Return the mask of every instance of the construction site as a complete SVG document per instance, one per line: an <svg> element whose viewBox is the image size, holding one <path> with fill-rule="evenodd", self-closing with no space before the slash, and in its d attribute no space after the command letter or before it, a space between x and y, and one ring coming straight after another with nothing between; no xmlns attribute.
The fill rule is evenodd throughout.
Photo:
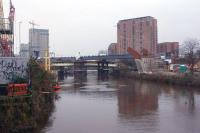
<svg viewBox="0 0 200 133"><path fill-rule="evenodd" d="M15 8L11 0L9 2L9 15L7 16L4 15L3 1L1 0L0 3L0 95L5 96L21 95L25 95L28 94L28 89L27 78L28 76L27 71L28 65L27 67L28 62L28 58L20 57L15 57L14 52L15 41L14 40L14 32L15 12ZM21 83L17 83L18 78L19 79L25 79ZM17 88L20 91L16 91Z"/></svg>
<svg viewBox="0 0 200 133"><path fill-rule="evenodd" d="M13 5L11 0L10 1L10 7L9 16L5 17L4 15L3 4L2 0L0 2L0 57L13 57L14 55L14 25L15 13L15 9Z"/></svg>

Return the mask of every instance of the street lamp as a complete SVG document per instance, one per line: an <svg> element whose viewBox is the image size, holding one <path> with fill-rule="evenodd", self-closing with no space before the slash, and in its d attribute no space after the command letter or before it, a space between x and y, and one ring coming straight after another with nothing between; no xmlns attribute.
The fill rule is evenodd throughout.
<svg viewBox="0 0 200 133"><path fill-rule="evenodd" d="M19 24L19 49L21 45L21 27L22 21L18 22Z"/></svg>

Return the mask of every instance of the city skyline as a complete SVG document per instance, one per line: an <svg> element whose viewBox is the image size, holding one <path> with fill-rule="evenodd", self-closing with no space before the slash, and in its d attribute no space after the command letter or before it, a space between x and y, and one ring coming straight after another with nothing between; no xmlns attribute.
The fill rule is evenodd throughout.
<svg viewBox="0 0 200 133"><path fill-rule="evenodd" d="M148 16L152 16L158 20L158 43L162 42L175 41L182 43L185 39L192 37L197 39L200 32L196 27L200 21L200 19L196 17L200 11L198 8L199 2L196 0L187 1L179 0L174 1L170 0L161 2L158 0L149 1L143 0L137 1L139 0L112 1L100 0L93 1L89 0L83 1L78 0L72 1L59 0L56 2L44 0L43 1L37 0L32 1L20 0L21 1L13 0L16 10L16 21L15 25L16 43L15 49L19 49L18 39L19 26L18 22L22 21L21 28L21 36L22 43L28 43L28 29L31 27L28 22L33 20L40 26L36 26L36 28L48 28L50 31L50 50L55 52L57 56L77 56L79 52L83 55L92 55L97 54L99 50L106 49L110 43L117 42L117 29L116 25L119 20ZM4 12L7 14L8 1L3 0L4 4Z"/></svg>

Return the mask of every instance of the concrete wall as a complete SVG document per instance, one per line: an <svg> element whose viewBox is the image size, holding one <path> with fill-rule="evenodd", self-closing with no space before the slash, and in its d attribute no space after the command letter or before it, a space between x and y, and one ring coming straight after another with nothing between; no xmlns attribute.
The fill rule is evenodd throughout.
<svg viewBox="0 0 200 133"><path fill-rule="evenodd" d="M27 75L27 68L28 58L11 57L0 57L0 84L6 84L12 81L14 79L12 78L19 77L26 77Z"/></svg>
<svg viewBox="0 0 200 133"><path fill-rule="evenodd" d="M139 73L144 73L159 72L163 72L167 70L166 66L162 60L153 58L143 58L141 59L136 59L135 62L136 60L136 65Z"/></svg>

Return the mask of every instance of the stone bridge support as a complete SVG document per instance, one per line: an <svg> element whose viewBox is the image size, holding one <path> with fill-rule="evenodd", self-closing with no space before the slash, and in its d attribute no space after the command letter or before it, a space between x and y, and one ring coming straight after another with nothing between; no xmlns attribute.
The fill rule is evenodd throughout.
<svg viewBox="0 0 200 133"><path fill-rule="evenodd" d="M103 61L99 61L98 64L97 71L98 69L98 77L101 78L108 78L109 72L109 65L108 67L109 62L105 60L101 60Z"/></svg>
<svg viewBox="0 0 200 133"><path fill-rule="evenodd" d="M87 68L85 64L87 63L84 61L77 61L75 62L74 63L74 78L77 79L83 79L81 78L86 79L87 77Z"/></svg>

